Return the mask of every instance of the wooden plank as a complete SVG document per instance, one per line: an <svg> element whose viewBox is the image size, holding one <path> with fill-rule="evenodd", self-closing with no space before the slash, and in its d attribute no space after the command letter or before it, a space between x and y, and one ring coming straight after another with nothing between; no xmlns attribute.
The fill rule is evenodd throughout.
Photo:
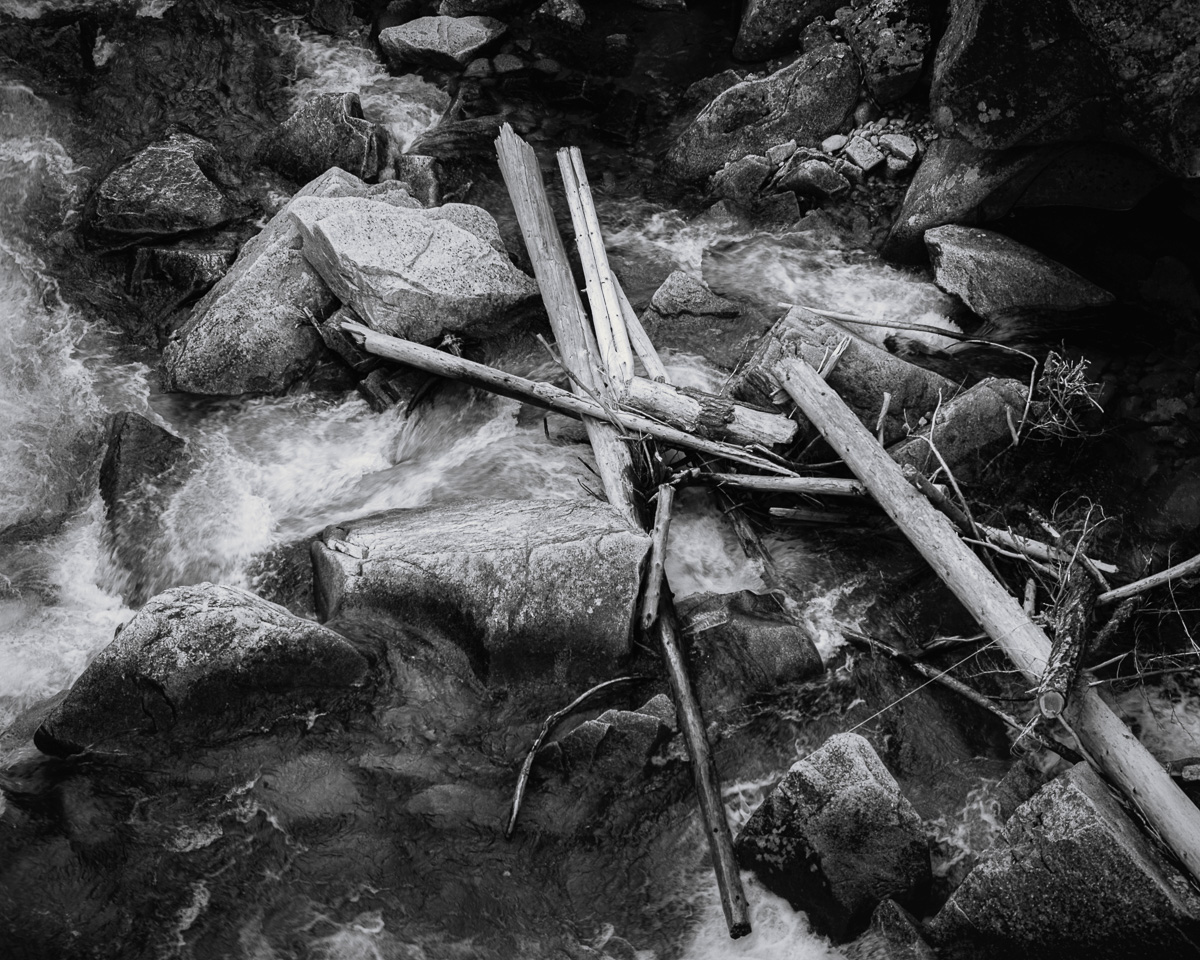
<svg viewBox="0 0 1200 960"><path fill-rule="evenodd" d="M958 537L950 523L903 476L899 468L833 390L803 360L782 360L775 369L779 382L972 615L1033 684L1037 682L1048 663L1050 640ZM1086 753L1136 806L1194 878L1200 880L1200 811L1092 688L1079 684L1063 715Z"/></svg>

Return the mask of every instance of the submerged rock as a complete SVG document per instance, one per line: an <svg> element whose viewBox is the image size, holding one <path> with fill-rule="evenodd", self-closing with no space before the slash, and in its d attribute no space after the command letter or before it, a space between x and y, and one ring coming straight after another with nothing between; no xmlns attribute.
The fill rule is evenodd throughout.
<svg viewBox="0 0 1200 960"><path fill-rule="evenodd" d="M430 209L403 209L364 198L330 200L313 197L293 202L290 213L304 239L303 256L342 302L352 307L375 331L422 342L448 332L470 331L478 337L495 332L513 306L538 294L537 283L515 267L507 257L495 220L482 208L457 203Z"/></svg>
<svg viewBox="0 0 1200 960"><path fill-rule="evenodd" d="M98 186L88 205L88 224L91 231L105 243L133 243L141 239L177 235L214 227L234 219L239 212L209 175L218 162L216 147L200 138L186 134L175 134L163 141L151 145L112 171Z"/></svg>
<svg viewBox="0 0 1200 960"><path fill-rule="evenodd" d="M603 785L601 789L608 789L641 774L653 754L672 734L676 726L674 706L666 695L660 694L637 710L606 710L593 720L587 720L563 736L545 745L538 755L538 764L559 766L574 779L583 779Z"/></svg>
<svg viewBox="0 0 1200 960"><path fill-rule="evenodd" d="M740 864L754 871L767 887L807 913L814 926L840 941L864 931L877 904L889 897L902 904L918 905L932 882L929 849L920 816L902 795L894 779L867 741L853 733L833 736L819 749L794 765L746 823L734 844Z"/></svg>
<svg viewBox="0 0 1200 960"><path fill-rule="evenodd" d="M924 237L938 286L958 296L979 316L988 319L1016 308L1037 308L1065 311L1106 306L1116 300L1113 295L1041 253L1003 235L980 228L946 225L927 231Z"/></svg>
<svg viewBox="0 0 1200 960"><path fill-rule="evenodd" d="M859 69L848 47L836 43L800 56L795 62L760 80L745 80L719 93L684 131L670 149L665 160L667 172L683 180L698 180L713 173L726 163L751 154L761 154L778 144L794 138L799 145L815 146L840 127L858 100Z"/></svg>
<svg viewBox="0 0 1200 960"><path fill-rule="evenodd" d="M745 61L761 61L799 49L802 35L806 27L815 19L831 16L837 8L839 0L748 0L743 9L738 32L733 49L734 59Z"/></svg>
<svg viewBox="0 0 1200 960"><path fill-rule="evenodd" d="M364 180L374 180L387 158L387 135L385 127L364 119L359 95L351 93L334 93L315 96L288 119L269 137L263 155L263 162L297 182L308 183L332 168L339 168Z"/></svg>
<svg viewBox="0 0 1200 960"><path fill-rule="evenodd" d="M302 238L289 212L300 197L371 197L386 203L415 203L404 190L389 182L372 187L347 172L334 168L304 187L241 251L231 270L195 305L191 314L164 350L162 364L163 385L169 390L221 395L281 391L310 370L322 345L313 323L331 313L337 303L333 294L301 255Z"/></svg>
<svg viewBox="0 0 1200 960"><path fill-rule="evenodd" d="M629 529L609 505L579 500L525 501L483 500L388 511L326 529L313 549L319 611L324 619L369 615L390 617L399 627L445 648L463 651L476 674L504 676L574 674L608 667L629 652L642 563L650 545L647 535Z"/></svg>
<svg viewBox="0 0 1200 960"><path fill-rule="evenodd" d="M838 21L862 66L864 83L879 104L886 104L901 99L914 88L920 79L926 58L932 43L929 0L855 0L854 4L837 10Z"/></svg>
<svg viewBox="0 0 1200 960"><path fill-rule="evenodd" d="M422 65L454 70L462 68L490 44L504 34L508 28L501 21L485 16L468 16L462 17L436 16L418 18L400 26L390 27L379 32L379 42L391 66L399 70Z"/></svg>
<svg viewBox="0 0 1200 960"><path fill-rule="evenodd" d="M368 661L351 643L329 629L296 617L281 607L239 589L206 583L172 589L150 600L93 661L38 730L34 740L43 752L62 755L98 745L165 743L218 742L283 723L308 723L319 713L335 712L359 697L371 678Z"/></svg>
<svg viewBox="0 0 1200 960"><path fill-rule="evenodd" d="M1003 830L1001 842L972 871L929 925L930 938L950 956L1055 958L1084 955L1100 959L1172 955L1176 950L1193 956L1200 941L1200 898L1141 833L1094 770L1082 762L1043 788L1015 812Z"/></svg>

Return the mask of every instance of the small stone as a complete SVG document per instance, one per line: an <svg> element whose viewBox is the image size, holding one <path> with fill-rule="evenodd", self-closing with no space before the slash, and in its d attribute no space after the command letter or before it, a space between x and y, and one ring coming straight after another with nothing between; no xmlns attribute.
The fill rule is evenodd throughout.
<svg viewBox="0 0 1200 960"><path fill-rule="evenodd" d="M887 134L879 137L879 144L885 153L911 163L918 157L919 148L915 140L908 136L900 134Z"/></svg>
<svg viewBox="0 0 1200 960"><path fill-rule="evenodd" d="M897 178L908 172L912 166L911 162L902 159L894 156L889 156L886 160L885 177L890 180Z"/></svg>
<svg viewBox="0 0 1200 960"><path fill-rule="evenodd" d="M793 139L766 150L766 158L778 167L788 160L796 150L797 146L797 142Z"/></svg>
<svg viewBox="0 0 1200 960"><path fill-rule="evenodd" d="M562 69L560 63L552 58L544 57L539 57L532 63L532 69L536 72L548 75L554 75L559 73Z"/></svg>
<svg viewBox="0 0 1200 960"><path fill-rule="evenodd" d="M576 29L581 28L586 21L586 13L577 0L547 0L533 13L533 19L551 22Z"/></svg>
<svg viewBox="0 0 1200 960"><path fill-rule="evenodd" d="M841 134L835 134L828 137L821 142L821 150L826 153L831 154L835 153L845 148L849 141L849 138Z"/></svg>
<svg viewBox="0 0 1200 960"><path fill-rule="evenodd" d="M501 75L512 74L520 71L525 68L525 63L521 58L512 54L502 53L493 58L492 65L497 75Z"/></svg>
<svg viewBox="0 0 1200 960"><path fill-rule="evenodd" d="M882 153L861 136L854 136L845 147L845 155L865 172L869 173L885 160Z"/></svg>
<svg viewBox="0 0 1200 960"><path fill-rule="evenodd" d="M807 159L788 164L777 176L775 186L781 189L791 190L801 194L828 197L844 191L850 187L849 181L823 160Z"/></svg>
<svg viewBox="0 0 1200 960"><path fill-rule="evenodd" d="M486 58L476 58L469 63L465 69L463 75L466 78L484 78L492 76L492 63Z"/></svg>

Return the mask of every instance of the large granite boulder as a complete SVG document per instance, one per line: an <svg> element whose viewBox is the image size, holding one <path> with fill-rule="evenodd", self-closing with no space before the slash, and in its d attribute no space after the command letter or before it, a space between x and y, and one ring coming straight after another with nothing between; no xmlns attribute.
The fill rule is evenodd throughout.
<svg viewBox="0 0 1200 960"><path fill-rule="evenodd" d="M946 956L982 958L1020 957L1056 959L1065 956L1088 956L1098 960L1195 954L1200 937L1200 900L1187 881L1144 836L1093 769L1081 763L1046 786L1018 809L1005 826L999 843L966 878L928 927L931 940Z"/></svg>
<svg viewBox="0 0 1200 960"><path fill-rule="evenodd" d="M130 603L140 603L146 599L146 586L150 577L147 563L159 534L159 519L167 504L169 494L182 482L186 441L141 415L128 411L115 414L111 419L108 443L99 478L99 489L106 508L110 539L115 557L129 573L130 580L123 592Z"/></svg>
<svg viewBox="0 0 1200 960"><path fill-rule="evenodd" d="M738 32L733 49L733 58L743 61L759 61L782 55L799 49L804 28L817 18L831 16L838 6L838 0L747 0L743 8Z"/></svg>
<svg viewBox="0 0 1200 960"><path fill-rule="evenodd" d="M1102 307L1114 302L1114 296L1061 264L1028 247L1001 234L975 227L945 225L926 232L924 237L938 286L959 297L977 314L986 319L1001 315L1016 308L1033 308L1063 311Z"/></svg>
<svg viewBox="0 0 1200 960"><path fill-rule="evenodd" d="M112 171L98 186L88 203L87 214L89 231L104 243L125 244L144 239L172 236L214 227L234 219L240 213L210 176L219 162L215 146L189 134L175 134L163 141L150 145Z"/></svg>
<svg viewBox="0 0 1200 960"><path fill-rule="evenodd" d="M490 44L504 34L508 28L503 22L486 16L435 16L419 18L398 26L386 28L379 33L379 42L390 64L397 70L406 70L422 65L454 70L461 69Z"/></svg>
<svg viewBox="0 0 1200 960"><path fill-rule="evenodd" d="M837 10L838 21L862 66L864 83L878 103L885 104L900 99L912 90L920 79L932 41L929 0L855 0L854 4Z"/></svg>
<svg viewBox="0 0 1200 960"><path fill-rule="evenodd" d="M415 341L429 340L447 331L493 332L513 306L538 294L537 282L516 268L507 257L495 220L480 207L454 203L435 208L403 209L365 199L332 200L313 197L293 202L290 213L303 238L303 256L342 302L352 307L374 330Z"/></svg>
<svg viewBox="0 0 1200 960"><path fill-rule="evenodd" d="M1194 53L1194 39L1200 29L1200 11L1194 5L1132 0L1017 0L961 0L951 5L951 15L936 58L931 104L938 125L982 147L993 149L1091 139L1115 140L1133 145L1180 176L1200 176L1200 73Z"/></svg>
<svg viewBox="0 0 1200 960"><path fill-rule="evenodd" d="M92 662L37 731L35 742L44 753L65 754L104 744L109 749L119 744L219 742L288 722L302 724L316 712L335 712L358 699L372 678L368 661L349 641L323 626L296 617L284 609L240 589L206 583L173 589L150 600Z"/></svg>
<svg viewBox="0 0 1200 960"><path fill-rule="evenodd" d="M335 168L305 186L241 251L231 270L194 306L192 313L165 348L162 362L162 376L166 389L214 395L281 391L309 371L322 346L313 324L333 312L337 299L301 254L302 237L290 214L291 207L302 197L368 197L388 203L418 205L404 190L391 182L369 187L361 179Z"/></svg>
<svg viewBox="0 0 1200 960"><path fill-rule="evenodd" d="M365 119L358 94L351 93L332 93L315 96L288 119L268 138L263 155L263 163L300 183L308 183L335 166L363 180L373 180L386 162L388 149L386 128Z"/></svg>
<svg viewBox="0 0 1200 960"><path fill-rule="evenodd" d="M326 529L313 548L318 610L324 619L390 617L399 627L445 648L458 647L476 674L496 676L553 675L606 668L629 652L643 560L649 548L649 537L628 527L608 504L577 500L521 501L485 500L388 511Z"/></svg>
<svg viewBox="0 0 1200 960"><path fill-rule="evenodd" d="M770 148L793 139L801 146L815 146L841 126L858 101L859 68L848 47L842 44L833 44L802 55L795 62L762 79L742 81L717 95L682 133L666 155L666 170L682 180L698 180L713 173L726 163L751 154L764 154Z"/></svg>
<svg viewBox="0 0 1200 960"><path fill-rule="evenodd" d="M838 734L805 759L797 762L747 822L736 840L735 850L742 867L754 870L767 887L807 913L814 926L839 941L852 938L865 929L877 904L889 897L906 907L920 904L932 880L928 840L920 818L868 742L856 734Z"/></svg>

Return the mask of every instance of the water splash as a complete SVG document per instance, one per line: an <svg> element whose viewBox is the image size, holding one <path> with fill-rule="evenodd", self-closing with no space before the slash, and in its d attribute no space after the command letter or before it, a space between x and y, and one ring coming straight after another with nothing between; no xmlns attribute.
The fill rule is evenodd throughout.
<svg viewBox="0 0 1200 960"><path fill-rule="evenodd" d="M359 94L364 116L368 119L383 124L389 132L395 152L403 153L419 135L436 124L449 106L450 100L444 91L415 74L391 76L372 48L361 38L337 38L317 33L298 21L290 20L280 24L275 31L282 43L293 48L297 71L291 92L294 110L318 94L351 92Z"/></svg>

